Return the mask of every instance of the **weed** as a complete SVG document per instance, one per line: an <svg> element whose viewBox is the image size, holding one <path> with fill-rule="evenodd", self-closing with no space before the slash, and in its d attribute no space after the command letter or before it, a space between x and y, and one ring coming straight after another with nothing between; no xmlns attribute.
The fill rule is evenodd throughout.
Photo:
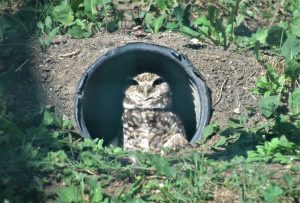
<svg viewBox="0 0 300 203"><path fill-rule="evenodd" d="M220 45L227 49L232 41L234 41L234 28L240 25L243 19L243 15L239 14L238 10L241 6L241 1L238 0L233 2L230 1L226 2L228 7L230 8L228 17L221 15L221 11L217 7L212 5L208 6L208 11L207 15L202 15L191 23L193 29L184 29L183 32L192 36L199 38L203 40L208 39L212 43L216 45Z"/></svg>
<svg viewBox="0 0 300 203"><path fill-rule="evenodd" d="M53 40L54 37L58 34L59 34L59 27L57 27L53 28L53 24L52 20L50 16L46 16L44 23L43 24L40 20L37 24L38 29L39 28L41 33L40 34L39 42L42 48L44 49L50 45Z"/></svg>
<svg viewBox="0 0 300 203"><path fill-rule="evenodd" d="M269 161L283 163L289 163L292 161L299 159L300 148L295 144L287 140L286 137L283 136L279 138L274 138L270 141L265 142L263 145L260 145L256 146L256 150L254 151L248 151L248 156L247 160L250 161L262 161L267 162Z"/></svg>
<svg viewBox="0 0 300 203"><path fill-rule="evenodd" d="M147 30L145 31L153 33L158 33L162 28L164 24L164 21L166 17L165 15L161 15L157 18L156 18L150 14L147 14L145 20L146 20Z"/></svg>
<svg viewBox="0 0 300 203"><path fill-rule="evenodd" d="M59 33L66 33L74 38L84 38L92 36L96 32L104 28L108 31L112 32L118 29L118 23L121 19L121 13L116 10L111 0L85 0L73 1L70 3L65 0L58 3L59 4L50 5L46 4L43 8L50 8L44 10L48 13L41 15L45 17L37 23L41 37L40 40L41 46L44 47L49 46L49 45L53 39L53 37Z"/></svg>

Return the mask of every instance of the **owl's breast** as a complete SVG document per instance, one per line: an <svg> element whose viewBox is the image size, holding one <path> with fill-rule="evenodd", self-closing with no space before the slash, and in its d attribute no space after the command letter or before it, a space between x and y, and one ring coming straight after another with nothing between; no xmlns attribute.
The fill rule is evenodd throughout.
<svg viewBox="0 0 300 203"><path fill-rule="evenodd" d="M175 140L175 146L178 140L174 138L174 136L178 136L185 140L185 130L177 116L173 113L169 111L158 110L138 109L125 109L122 117L123 123L123 145L125 149L137 149L143 151L160 151L161 147L164 147L166 143L168 144L170 139L173 142Z"/></svg>
<svg viewBox="0 0 300 203"><path fill-rule="evenodd" d="M139 131L142 133L157 133L160 131L165 131L169 129L172 124L172 122L170 122L170 118L169 116L170 112L167 112L159 110L149 110L137 109L135 110L125 110L123 114L123 122L127 124L128 128Z"/></svg>

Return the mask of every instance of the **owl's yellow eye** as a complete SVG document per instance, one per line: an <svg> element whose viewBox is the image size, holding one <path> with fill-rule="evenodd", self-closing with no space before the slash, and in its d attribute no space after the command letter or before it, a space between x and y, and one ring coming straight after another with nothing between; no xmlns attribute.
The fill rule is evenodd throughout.
<svg viewBox="0 0 300 203"><path fill-rule="evenodd" d="M157 78L153 83L153 86L156 86L162 84L164 82L161 78Z"/></svg>

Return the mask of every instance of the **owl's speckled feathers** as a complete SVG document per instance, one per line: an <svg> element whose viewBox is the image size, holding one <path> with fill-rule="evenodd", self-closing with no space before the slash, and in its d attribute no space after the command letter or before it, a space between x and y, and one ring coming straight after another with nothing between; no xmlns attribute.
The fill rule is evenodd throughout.
<svg viewBox="0 0 300 203"><path fill-rule="evenodd" d="M158 75L153 73L145 72L134 77L131 84L125 92L125 96L123 104L124 110L122 118L123 128L123 148L129 150L160 152L162 148L168 148L175 149L188 143L186 139L185 130L180 120L177 115L170 111L170 108L172 104L171 97L171 93L169 85L163 78Z"/></svg>

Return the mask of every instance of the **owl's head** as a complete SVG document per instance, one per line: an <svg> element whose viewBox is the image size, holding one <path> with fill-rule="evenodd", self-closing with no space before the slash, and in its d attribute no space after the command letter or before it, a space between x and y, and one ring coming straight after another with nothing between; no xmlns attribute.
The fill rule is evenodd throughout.
<svg viewBox="0 0 300 203"><path fill-rule="evenodd" d="M169 107L171 103L171 94L169 84L165 81L166 80L157 74L145 72L135 76L130 81L129 86L125 92L125 98L122 106L126 109L165 109Z"/></svg>

